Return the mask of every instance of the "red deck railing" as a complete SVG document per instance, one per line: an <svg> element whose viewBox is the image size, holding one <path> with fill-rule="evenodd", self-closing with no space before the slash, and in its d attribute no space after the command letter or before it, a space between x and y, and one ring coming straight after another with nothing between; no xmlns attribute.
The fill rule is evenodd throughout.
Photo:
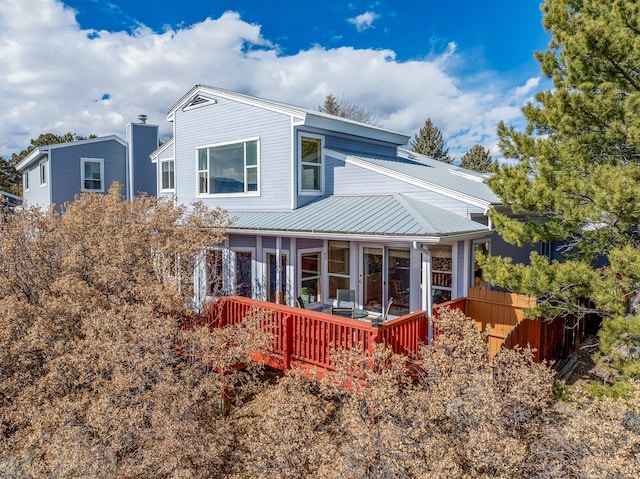
<svg viewBox="0 0 640 479"><path fill-rule="evenodd" d="M235 296L223 297L209 305L202 317L205 322L213 327L221 327L241 322L252 310L257 311L263 315L262 327L272 334L272 342L267 352L259 354L255 357L272 366L285 370L289 369L293 366L305 368L314 367L329 370L335 369L330 358L331 350L335 348L353 349L358 348L362 351L372 350L374 343L384 343L390 346L395 353L411 355L417 352L419 345L428 342L428 320L424 311L413 313L385 322L380 327L372 326L371 321L350 319L305 309L292 307Z"/></svg>

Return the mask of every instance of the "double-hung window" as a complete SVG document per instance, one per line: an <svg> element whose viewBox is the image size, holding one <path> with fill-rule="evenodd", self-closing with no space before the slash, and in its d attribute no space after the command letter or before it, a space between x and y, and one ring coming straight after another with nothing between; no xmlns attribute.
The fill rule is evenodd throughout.
<svg viewBox="0 0 640 479"><path fill-rule="evenodd" d="M104 160L100 158L81 158L81 189L87 191L100 192L104 192Z"/></svg>
<svg viewBox="0 0 640 479"><path fill-rule="evenodd" d="M175 161L172 159L168 160L164 160L160 162L161 168L161 190L166 191L171 191L175 190Z"/></svg>
<svg viewBox="0 0 640 479"><path fill-rule="evenodd" d="M199 195L236 194L259 193L259 142L257 138L239 142L214 145L197 149L197 163L198 173L197 186Z"/></svg>
<svg viewBox="0 0 640 479"><path fill-rule="evenodd" d="M323 145L324 141L323 137L304 133L299 135L298 146L299 172L299 187L300 193L322 193L323 189Z"/></svg>

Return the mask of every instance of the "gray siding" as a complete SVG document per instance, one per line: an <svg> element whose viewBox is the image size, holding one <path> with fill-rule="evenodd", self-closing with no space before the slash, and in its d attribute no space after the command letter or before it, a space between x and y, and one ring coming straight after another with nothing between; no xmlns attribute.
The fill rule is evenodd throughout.
<svg viewBox="0 0 640 479"><path fill-rule="evenodd" d="M506 242L494 231L491 237L491 244L490 255L495 256L511 257L515 263L529 264L529 256L532 251L540 252L540 246L536 245L526 244L521 247Z"/></svg>
<svg viewBox="0 0 640 479"><path fill-rule="evenodd" d="M383 156L395 158L397 154L396 145L387 144L382 142L366 141L359 139L327 134L325 136L325 147L329 149L340 151L345 153L377 157Z"/></svg>
<svg viewBox="0 0 640 479"><path fill-rule="evenodd" d="M201 199L204 203L212 207L219 206L226 208L258 209L275 208L291 208L291 120L289 116L277 113L224 99L218 98L216 104L201 107L185 111L179 110L175 112L174 121L176 171L176 190L179 202L188 203ZM197 179L196 148L207 145L236 141L259 136L260 174L260 196L253 196L196 198Z"/></svg>
<svg viewBox="0 0 640 479"><path fill-rule="evenodd" d="M75 195L81 193L82 183L81 158L100 158L104 160L104 187L105 193L116 180L124 186L126 185L126 148L115 139L81 145L72 145L62 148L53 148L50 153L50 173L49 180L51 184L52 202L59 206L67 202L73 201Z"/></svg>
<svg viewBox="0 0 640 479"><path fill-rule="evenodd" d="M296 248L299 249L313 249L311 248L317 249L322 248L324 244L323 240L312 238L299 238L296 242Z"/></svg>
<svg viewBox="0 0 640 479"><path fill-rule="evenodd" d="M256 248L256 236L241 235L231 234L229 237L229 248Z"/></svg>
<svg viewBox="0 0 640 479"><path fill-rule="evenodd" d="M149 156L158 146L158 126L146 124L129 124L127 127L127 140L129 147L128 153L133 164L133 194L137 195L145 193L151 196L155 196L157 192L156 167L151 161Z"/></svg>

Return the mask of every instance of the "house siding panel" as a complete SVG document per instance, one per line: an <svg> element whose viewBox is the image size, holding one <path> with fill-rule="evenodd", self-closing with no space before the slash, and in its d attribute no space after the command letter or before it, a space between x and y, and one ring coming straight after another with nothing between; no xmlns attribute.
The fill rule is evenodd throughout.
<svg viewBox="0 0 640 479"><path fill-rule="evenodd" d="M297 249L318 249L323 247L324 241L319 239L309 238L301 238L297 239L296 246Z"/></svg>
<svg viewBox="0 0 640 479"><path fill-rule="evenodd" d="M108 140L81 145L52 149L50 153L50 173L49 178L52 194L52 202L58 205L73 201L75 195L79 193L82 187L81 174L81 158L102 158L104 162L104 188L106 193L114 181L126 186L126 148L116 140Z"/></svg>
<svg viewBox="0 0 640 479"><path fill-rule="evenodd" d="M47 173L48 177L46 186L40 186L39 165L39 161L30 166L26 172L29 178L29 190L24 192L23 195L26 205L37 205L43 208L48 208L51 203L51 198L50 194L51 190L50 169L48 164L47 167Z"/></svg>
<svg viewBox="0 0 640 479"><path fill-rule="evenodd" d="M327 134L325 137L325 147L329 149L351 154L366 156L370 155L376 157L385 156L393 158L396 157L396 145L387 144L379 142L365 141L346 137Z"/></svg>
<svg viewBox="0 0 640 479"><path fill-rule="evenodd" d="M291 203L291 118L286 115L219 98L215 104L185 111L179 110L175 112L174 119L176 174L176 183L179 203L190 203L196 200L201 200L210 207L220 206L231 209L235 208L250 209L289 208ZM256 137L260 138L260 196L222 197L198 198L196 194L196 148L207 145L236 141Z"/></svg>
<svg viewBox="0 0 640 479"><path fill-rule="evenodd" d="M128 124L128 131L127 140L129 144L129 151L133 164L133 194L137 195L144 193L155 196L157 192L156 171L156 167L151 161L149 155L158 147L158 127L155 125L141 124Z"/></svg>
<svg viewBox="0 0 640 479"><path fill-rule="evenodd" d="M231 234L229 237L229 248L256 248L256 239L254 236L242 235Z"/></svg>

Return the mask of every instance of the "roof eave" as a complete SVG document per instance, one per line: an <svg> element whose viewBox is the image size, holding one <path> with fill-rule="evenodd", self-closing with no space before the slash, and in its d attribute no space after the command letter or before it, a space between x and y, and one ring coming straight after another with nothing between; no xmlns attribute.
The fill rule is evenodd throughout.
<svg viewBox="0 0 640 479"><path fill-rule="evenodd" d="M49 147L38 147L33 150L19 163L15 167L16 170L20 172L21 171L31 164L39 160L43 157L48 155L49 151Z"/></svg>
<svg viewBox="0 0 640 479"><path fill-rule="evenodd" d="M408 242L418 241L422 243L433 244L438 244L448 241L458 241L485 237L491 231L487 229L438 235L395 235L364 233L334 232L305 231L295 230L279 230L255 228L235 228L232 226L228 228L228 232L241 234L269 236L291 236L299 238L315 238L339 240L351 240L366 241L389 242L397 241Z"/></svg>
<svg viewBox="0 0 640 479"><path fill-rule="evenodd" d="M394 144L398 146L407 144L411 136L389 130L337 117L333 118L323 114L316 114L312 112L308 112L305 121L305 126L335 131L341 133L374 139Z"/></svg>

